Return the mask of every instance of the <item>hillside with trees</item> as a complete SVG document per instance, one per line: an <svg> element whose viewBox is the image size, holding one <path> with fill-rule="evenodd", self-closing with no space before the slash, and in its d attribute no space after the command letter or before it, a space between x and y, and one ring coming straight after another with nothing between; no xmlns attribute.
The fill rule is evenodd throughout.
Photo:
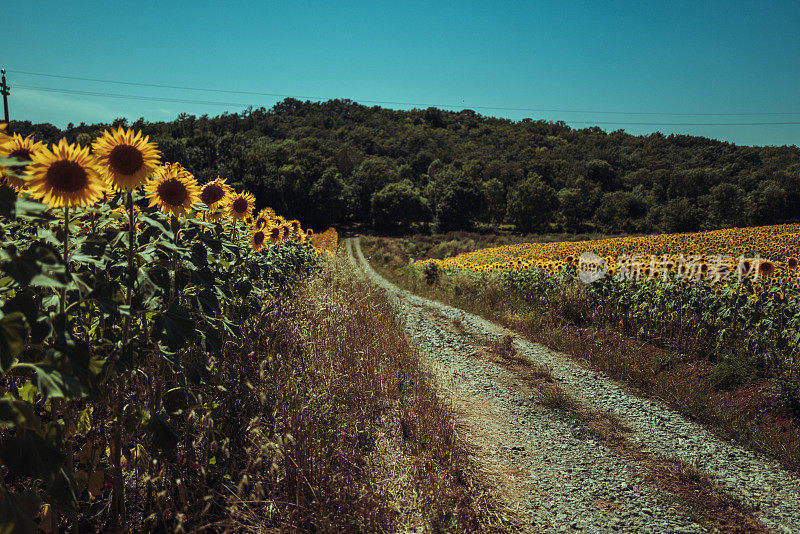
<svg viewBox="0 0 800 534"><path fill-rule="evenodd" d="M263 108L213 117L182 114L172 122L114 121L145 131L161 148L165 161L180 161L203 182L221 176L256 195L258 208L268 205L291 218L298 218L313 228L351 224L371 226L380 232L393 233L430 228L442 231L472 229L476 223L510 223L523 233L548 231L622 233L675 232L800 221L800 148L741 146L702 137L654 134L636 137L621 130L607 133L597 127L573 129L565 124L527 119L519 121L483 116L468 109L453 113L436 109L397 111L339 100L317 103L286 99L268 110ZM62 136L85 145L108 124L70 125L63 131L49 124L12 121L9 130L51 143Z"/></svg>

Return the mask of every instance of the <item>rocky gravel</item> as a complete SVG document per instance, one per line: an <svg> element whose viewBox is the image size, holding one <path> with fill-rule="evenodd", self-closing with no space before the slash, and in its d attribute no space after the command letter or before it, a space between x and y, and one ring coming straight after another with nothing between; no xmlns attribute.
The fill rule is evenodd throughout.
<svg viewBox="0 0 800 534"><path fill-rule="evenodd" d="M352 257L393 299L407 331L426 350L427 356L478 403L489 406L496 443L488 454L526 476L530 491L524 497L532 532L704 532L699 515L677 497L644 483L641 467L634 460L616 453L591 436L580 432L574 420L560 411L543 406L508 380L508 370L498 363L475 357L481 346L475 336L489 340L512 334L516 353L550 369L554 380L580 402L594 410L616 415L631 431L629 441L651 454L661 457L683 459L709 475L718 488L752 510L752 515L770 530L783 533L800 532L800 479L769 459L717 437L661 403L632 395L604 374L584 367L567 356L526 340L493 323L459 309L422 298L398 288L378 275L363 257L357 238L345 243ZM452 328L455 319L461 328Z"/></svg>

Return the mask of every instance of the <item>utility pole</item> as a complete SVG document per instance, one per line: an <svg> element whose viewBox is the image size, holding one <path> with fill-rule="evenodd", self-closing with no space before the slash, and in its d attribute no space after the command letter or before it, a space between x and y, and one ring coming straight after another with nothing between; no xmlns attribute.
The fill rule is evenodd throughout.
<svg viewBox="0 0 800 534"><path fill-rule="evenodd" d="M10 89L6 82L5 71L3 68L0 72L2 75L2 85L0 85L0 93L3 96L5 123L9 123L8 97L10 93Z"/></svg>

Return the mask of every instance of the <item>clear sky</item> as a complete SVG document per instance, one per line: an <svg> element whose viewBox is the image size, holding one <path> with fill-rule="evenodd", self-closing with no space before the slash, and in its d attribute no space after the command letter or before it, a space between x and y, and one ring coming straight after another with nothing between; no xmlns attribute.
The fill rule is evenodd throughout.
<svg viewBox="0 0 800 534"><path fill-rule="evenodd" d="M450 109L471 108L484 115L563 121L578 129L594 123L608 131L622 129L637 135L655 131L701 135L747 145L800 145L800 1L688 1L416 2L293 2L241 1L131 2L38 0L34 3L5 2L0 17L5 28L0 65L9 70L11 118L56 124L109 121L117 117L172 120L181 112L212 115L241 111L243 104L270 107L282 97L142 87L36 76L18 71L143 83L326 98L347 98L370 105L375 101L444 105ZM126 99L103 96L45 91L32 87L218 103L212 104ZM762 125L673 125L667 123L764 123L799 123ZM597 111L669 114L610 114ZM407 109L414 106L382 104L386 107Z"/></svg>

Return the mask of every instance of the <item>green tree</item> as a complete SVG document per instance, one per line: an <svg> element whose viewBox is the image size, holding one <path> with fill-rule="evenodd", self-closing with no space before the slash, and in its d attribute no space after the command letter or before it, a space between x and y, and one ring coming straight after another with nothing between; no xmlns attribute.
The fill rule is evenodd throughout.
<svg viewBox="0 0 800 534"><path fill-rule="evenodd" d="M388 184L379 191L373 194L371 201L372 220L376 230L387 232L405 231L410 228L411 223L426 220L428 216L428 208L427 201L409 179Z"/></svg>
<svg viewBox="0 0 800 534"><path fill-rule="evenodd" d="M648 212L647 202L634 193L625 191L616 191L603 194L595 214L595 218L603 231L611 233L631 233L637 231L643 224L642 220Z"/></svg>
<svg viewBox="0 0 800 534"><path fill-rule="evenodd" d="M678 198L669 201L664 205L660 207L661 229L666 232L687 232L699 230L700 224L703 214L697 205L686 198Z"/></svg>
<svg viewBox="0 0 800 534"><path fill-rule="evenodd" d="M618 185L616 172L612 166L607 161L599 159L594 159L587 162L586 173L587 179L600 185L604 190L608 191L616 189Z"/></svg>
<svg viewBox="0 0 800 534"><path fill-rule="evenodd" d="M506 193L505 188L502 182L495 177L483 183L483 189L486 202L486 215L488 220L493 223L502 222L506 211Z"/></svg>
<svg viewBox="0 0 800 534"><path fill-rule="evenodd" d="M594 212L600 197L600 190L597 185L589 182L583 178L579 178L575 183L573 187L561 189L558 194L559 204L565 230L573 232L577 232L584 228Z"/></svg>
<svg viewBox="0 0 800 534"><path fill-rule="evenodd" d="M507 201L507 217L510 222L516 225L517 229L522 232L545 231L553 220L559 204L558 197L554 189L546 184L538 174L533 173L525 180L520 182L509 190Z"/></svg>
<svg viewBox="0 0 800 534"><path fill-rule="evenodd" d="M787 219L786 209L787 205L787 195L785 190L774 180L766 180L758 184L758 188L747 196L750 204L749 217L751 224L760 225L778 224Z"/></svg>
<svg viewBox="0 0 800 534"><path fill-rule="evenodd" d="M728 183L720 183L709 190L709 204L708 217L709 227L716 228L733 226L743 224L745 216L747 199L745 193L741 188L734 184Z"/></svg>
<svg viewBox="0 0 800 534"><path fill-rule="evenodd" d="M370 216L370 203L372 195L386 184L397 180L396 168L388 158L372 156L363 160L350 177L345 192L348 210L353 218L358 221L366 221Z"/></svg>
<svg viewBox="0 0 800 534"><path fill-rule="evenodd" d="M314 209L309 211L306 218L307 225L321 230L325 228L340 222L343 216L345 205L343 195L344 185L342 176L335 168L330 167L312 186L309 192L309 200Z"/></svg>
<svg viewBox="0 0 800 534"><path fill-rule="evenodd" d="M437 182L433 187L440 188L437 198L435 213L437 229L443 232L454 230L469 230L482 213L484 200L482 184L479 180L471 179L462 176L451 181Z"/></svg>

